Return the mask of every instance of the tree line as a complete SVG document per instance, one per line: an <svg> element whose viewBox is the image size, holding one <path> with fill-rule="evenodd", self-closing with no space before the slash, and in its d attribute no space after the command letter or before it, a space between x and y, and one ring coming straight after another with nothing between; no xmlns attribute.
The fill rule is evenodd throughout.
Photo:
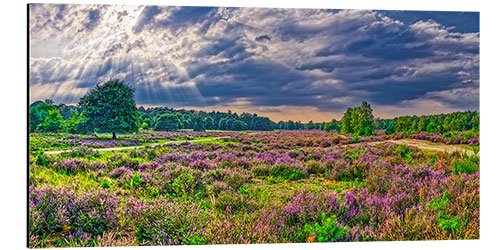
<svg viewBox="0 0 500 250"><path fill-rule="evenodd" d="M359 136L366 136L373 135L377 130L381 130L388 135L402 132L407 133L423 132L436 133L445 133L451 131L465 131L470 130L479 131L479 112L473 111L456 112L445 114L415 116L403 116L387 119L374 118L372 111L371 105L364 101L359 107L348 107L340 121L333 120L329 123L322 123L320 127L315 124L309 123L310 127L327 131L335 130L345 134L351 134Z"/></svg>
<svg viewBox="0 0 500 250"><path fill-rule="evenodd" d="M234 130L238 131L249 130L267 131L277 129L304 129L306 125L299 122L283 122L275 123L268 118L245 112L241 114L230 112L218 112L214 111L210 112L169 108L163 107L147 108L141 107L137 108L133 97L134 89L119 80L111 80L104 83L98 84L83 97L76 106L61 104L55 105L52 100L38 101L31 104L29 110L29 132L64 132L77 133L112 132L114 138L116 133L135 132L140 128L161 131L174 131L182 129L191 129L195 131L216 130Z"/></svg>
<svg viewBox="0 0 500 250"><path fill-rule="evenodd" d="M402 132L406 132L410 133L423 131L433 133L445 133L451 131L463 131L472 130L479 131L480 122L480 116L478 111L467 111L463 112L456 112L445 114L428 115L418 116L403 116L391 119L379 119L375 120L376 128L385 130L387 134L392 134Z"/></svg>
<svg viewBox="0 0 500 250"><path fill-rule="evenodd" d="M76 106L61 104L55 105L52 100L38 101L31 104L29 110L29 132L66 132L73 133L112 132L115 139L116 133L135 132L140 129L148 129L160 131L174 131L182 129L191 129L195 131L216 130L233 130L237 131L250 130L262 131L279 130L323 130L329 132L333 131L361 136L373 135L376 130L384 130L387 135L402 132L410 133L424 131L435 133L442 133L450 131L479 130L479 112L474 111L458 112L447 114L416 116L403 116L390 119L384 119L374 118L373 111L369 103L363 101L360 107L348 107L340 121L333 119L329 122L316 123L312 121L306 123L291 121L272 122L269 118L245 112L241 114L234 113L229 110L225 112L214 111L210 112L161 107L147 108L141 107L137 108L133 94L135 90L120 80L111 80L102 84L98 84L83 97Z"/></svg>

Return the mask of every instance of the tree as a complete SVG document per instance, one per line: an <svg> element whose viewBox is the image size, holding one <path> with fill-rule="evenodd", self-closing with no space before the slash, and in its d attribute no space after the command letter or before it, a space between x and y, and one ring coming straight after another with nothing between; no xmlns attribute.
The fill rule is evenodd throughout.
<svg viewBox="0 0 500 250"><path fill-rule="evenodd" d="M43 123L44 123L46 118L51 110L56 110L55 106L49 105L45 102L38 101L37 100L36 105L32 105L29 111L29 128L30 132L34 132L41 128ZM48 98L46 101L49 100Z"/></svg>
<svg viewBox="0 0 500 250"><path fill-rule="evenodd" d="M192 127L194 131L205 131L204 123L202 119L198 116L194 116L192 120L191 118L192 126Z"/></svg>
<svg viewBox="0 0 500 250"><path fill-rule="evenodd" d="M428 117L423 116L421 117L420 118L418 124L418 131L425 131L427 126L429 123L428 119L426 118Z"/></svg>
<svg viewBox="0 0 500 250"><path fill-rule="evenodd" d="M178 116L174 114L167 113L162 115L158 118L158 119L154 128L154 130L159 131L175 131L180 129L184 126L183 125Z"/></svg>
<svg viewBox="0 0 500 250"><path fill-rule="evenodd" d="M227 118L225 123L224 128L226 130L233 130L233 127L234 119L231 118Z"/></svg>
<svg viewBox="0 0 500 250"><path fill-rule="evenodd" d="M84 125L84 118L81 113L79 113L76 111L72 113L71 117L67 120L66 121L66 129L71 133L78 133L82 130L81 127L83 123Z"/></svg>
<svg viewBox="0 0 500 250"><path fill-rule="evenodd" d="M227 118L223 118L219 120L218 129L221 130L226 130L226 123L228 119Z"/></svg>
<svg viewBox="0 0 500 250"><path fill-rule="evenodd" d="M331 122L326 124L324 130L328 132L336 130L340 129L339 128L339 122L334 119L333 118Z"/></svg>
<svg viewBox="0 0 500 250"><path fill-rule="evenodd" d="M472 129L479 129L480 121L479 113L475 113L471 118L471 120L470 125Z"/></svg>
<svg viewBox="0 0 500 250"><path fill-rule="evenodd" d="M139 116L134 97L134 89L126 84L122 81L115 79L102 84L98 84L91 90L80 100L79 104L84 110L84 115L86 119L86 125L87 129L99 132L112 132L113 136L113 139L116 139L116 133L135 132L139 129Z"/></svg>
<svg viewBox="0 0 500 250"><path fill-rule="evenodd" d="M394 133L395 131L395 126L393 121L390 121L387 126L385 130L385 133L388 135L390 135Z"/></svg>
<svg viewBox="0 0 500 250"><path fill-rule="evenodd" d="M306 124L306 129L310 130L314 129L314 124L312 120L310 121Z"/></svg>
<svg viewBox="0 0 500 250"><path fill-rule="evenodd" d="M43 131L48 132L61 132L64 128L64 121L62 117L57 109L53 109L49 111L47 116L42 126Z"/></svg>
<svg viewBox="0 0 500 250"><path fill-rule="evenodd" d="M238 131L246 130L247 128L247 123L244 122L240 120L235 120L233 123L233 128L231 129Z"/></svg>
<svg viewBox="0 0 500 250"><path fill-rule="evenodd" d="M360 109L361 127L359 131L358 130L358 134L363 135L370 135L373 133L374 127L374 120L373 111L370 104L369 104L365 101L363 101L361 106Z"/></svg>
<svg viewBox="0 0 500 250"><path fill-rule="evenodd" d="M449 123L448 128L453 131L460 131L464 130L465 125L463 120L461 119L454 119Z"/></svg>
<svg viewBox="0 0 500 250"><path fill-rule="evenodd" d="M213 129L214 127L214 119L210 116L206 116L208 117L205 117L203 121L204 123L204 127L207 129Z"/></svg>
<svg viewBox="0 0 500 250"><path fill-rule="evenodd" d="M341 129L343 133L351 133L359 135L372 135L374 128L374 118L370 104L364 101L361 106L352 108L348 107L341 121Z"/></svg>
<svg viewBox="0 0 500 250"><path fill-rule="evenodd" d="M327 122L326 124L326 122L322 122L319 129L325 131L326 129Z"/></svg>
<svg viewBox="0 0 500 250"><path fill-rule="evenodd" d="M346 134L348 133L352 133L353 131L351 125L351 118L353 111L354 110L350 107L348 107L341 120L341 131Z"/></svg>
<svg viewBox="0 0 500 250"><path fill-rule="evenodd" d="M435 133L437 129L437 128L434 122L431 122L427 125L426 130L427 132L431 133Z"/></svg>
<svg viewBox="0 0 500 250"><path fill-rule="evenodd" d="M396 132L410 132L411 128L412 130L412 125L409 118L406 116L402 117L400 117L397 121L395 127Z"/></svg>

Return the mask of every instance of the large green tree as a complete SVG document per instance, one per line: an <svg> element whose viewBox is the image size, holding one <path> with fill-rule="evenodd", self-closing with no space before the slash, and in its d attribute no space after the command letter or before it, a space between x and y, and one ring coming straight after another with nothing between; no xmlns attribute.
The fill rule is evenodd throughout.
<svg viewBox="0 0 500 250"><path fill-rule="evenodd" d="M374 128L374 117L372 113L372 109L370 105L365 100L361 106L352 108L348 107L341 121L341 129L343 133L351 133L359 135L372 135Z"/></svg>
<svg viewBox="0 0 500 250"><path fill-rule="evenodd" d="M83 109L85 118L86 128L97 132L112 132L113 136L113 139L116 139L116 133L134 132L138 131L140 118L134 99L134 89L118 79L114 79L101 84L98 84L91 90L80 100L79 104Z"/></svg>

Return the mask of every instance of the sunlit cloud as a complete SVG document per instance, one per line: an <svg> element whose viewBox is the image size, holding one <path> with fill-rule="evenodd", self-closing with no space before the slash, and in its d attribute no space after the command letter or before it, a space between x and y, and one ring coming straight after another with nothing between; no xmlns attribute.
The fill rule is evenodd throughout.
<svg viewBox="0 0 500 250"><path fill-rule="evenodd" d="M56 103L76 103L94 84L118 77L136 88L136 101L138 105L204 109L234 109L243 112L257 112L281 119L286 114L297 119L330 120L332 116L339 118L346 107L360 104L365 99L380 109L380 116L400 115L403 108L415 113L436 113L459 110L479 110L479 17L477 13L435 12L408 12L409 19L400 11L236 8L89 5L33 4L29 7L30 65L30 102L51 97Z"/></svg>

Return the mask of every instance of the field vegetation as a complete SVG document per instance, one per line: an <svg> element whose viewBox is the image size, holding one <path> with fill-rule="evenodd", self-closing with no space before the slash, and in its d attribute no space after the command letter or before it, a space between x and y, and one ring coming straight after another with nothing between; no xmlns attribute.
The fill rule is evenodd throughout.
<svg viewBox="0 0 500 250"><path fill-rule="evenodd" d="M233 133L231 138L198 143L149 147L133 150L102 152L81 148L55 155L32 152L30 158L29 200L30 216L30 245L34 247L74 246L252 243L393 240L470 239L479 238L479 157L456 153L450 154L432 152L389 143L372 146L366 143L341 145L346 138L337 134L318 131L287 131L285 132ZM180 138L190 132L176 132Z"/></svg>

